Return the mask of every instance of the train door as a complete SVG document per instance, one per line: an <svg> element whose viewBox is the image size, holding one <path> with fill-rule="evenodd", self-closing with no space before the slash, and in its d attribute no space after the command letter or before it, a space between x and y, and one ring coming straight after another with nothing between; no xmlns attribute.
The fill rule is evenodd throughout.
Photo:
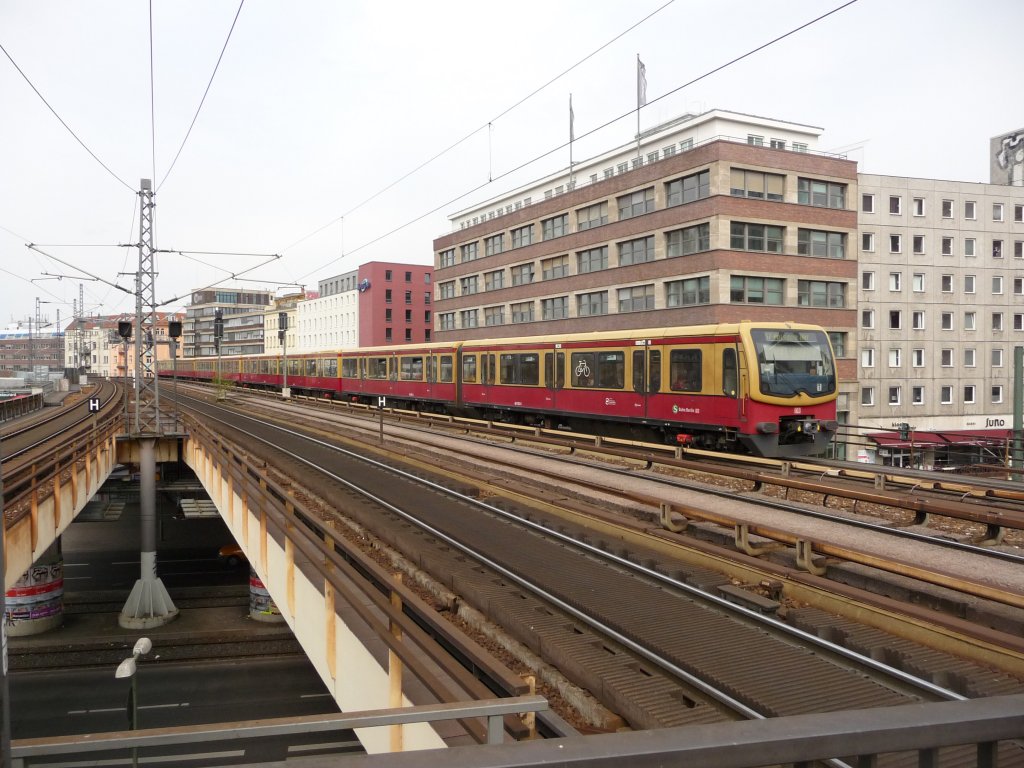
<svg viewBox="0 0 1024 768"><path fill-rule="evenodd" d="M439 356L427 352L425 356L426 363L425 378L425 389L426 397L432 399L433 397L434 386L437 381Z"/></svg>
<svg viewBox="0 0 1024 768"><path fill-rule="evenodd" d="M548 392L547 402L550 408L554 409L558 407L558 392L565 388L565 352L556 348L552 351L545 351L544 356L544 379Z"/></svg>
<svg viewBox="0 0 1024 768"><path fill-rule="evenodd" d="M638 415L642 418L648 417L650 395L659 393L661 386L661 350L646 347L634 349L632 357L632 389L638 396Z"/></svg>
<svg viewBox="0 0 1024 768"><path fill-rule="evenodd" d="M746 400L744 395L746 391L746 371L741 369L740 361L741 357L737 347L724 347L722 354L722 389L724 396L736 399L737 417L744 421Z"/></svg>

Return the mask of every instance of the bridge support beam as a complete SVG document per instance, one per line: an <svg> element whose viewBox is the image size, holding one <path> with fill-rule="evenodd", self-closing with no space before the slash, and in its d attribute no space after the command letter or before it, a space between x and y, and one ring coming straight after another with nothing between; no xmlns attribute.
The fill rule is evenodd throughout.
<svg viewBox="0 0 1024 768"><path fill-rule="evenodd" d="M156 546L155 483L156 473L155 450L156 437L142 436L138 439L140 449L141 573L119 617L119 625L125 628L146 629L164 625L177 617L178 612L156 572Z"/></svg>

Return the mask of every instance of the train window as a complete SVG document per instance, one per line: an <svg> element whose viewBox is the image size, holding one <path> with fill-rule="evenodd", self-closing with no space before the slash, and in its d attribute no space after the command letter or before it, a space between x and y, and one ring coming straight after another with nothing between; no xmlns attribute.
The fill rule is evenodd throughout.
<svg viewBox="0 0 1024 768"><path fill-rule="evenodd" d="M625 354L621 352L602 352L597 355L597 385L602 388L611 388L620 389L624 388L625 376Z"/></svg>
<svg viewBox="0 0 1024 768"><path fill-rule="evenodd" d="M638 393L642 393L646 391L644 385L645 361L645 350L634 350L632 358L632 386L634 391Z"/></svg>
<svg viewBox="0 0 1024 768"><path fill-rule="evenodd" d="M388 359L387 363L388 367L388 379L391 381L396 381L398 376L398 359L393 357Z"/></svg>
<svg viewBox="0 0 1024 768"><path fill-rule="evenodd" d="M291 376L300 376L300 366L301 360L294 359L290 359L288 362L288 368L287 373Z"/></svg>
<svg viewBox="0 0 1024 768"><path fill-rule="evenodd" d="M400 376L401 380L412 381L423 381L423 356L410 356L400 358Z"/></svg>
<svg viewBox="0 0 1024 768"><path fill-rule="evenodd" d="M500 359L500 383L505 384L534 385L539 384L539 359L537 354L532 353L524 354L501 354Z"/></svg>
<svg viewBox="0 0 1024 768"><path fill-rule="evenodd" d="M358 378L358 358L342 358L341 370L343 378Z"/></svg>
<svg viewBox="0 0 1024 768"><path fill-rule="evenodd" d="M496 368L496 355L492 354L482 355L482 375L483 383L488 384L493 384L495 380Z"/></svg>
<svg viewBox="0 0 1024 768"><path fill-rule="evenodd" d="M387 379L388 375L387 358L383 357L367 358L367 378L380 380Z"/></svg>
<svg viewBox="0 0 1024 768"><path fill-rule="evenodd" d="M661 350L649 350L648 355L649 385L648 391L655 394L661 390L661 371L662 363L661 359L662 355Z"/></svg>
<svg viewBox="0 0 1024 768"><path fill-rule="evenodd" d="M325 377L337 378L338 370L337 358L332 357L322 359L322 371L321 375Z"/></svg>
<svg viewBox="0 0 1024 768"><path fill-rule="evenodd" d="M698 349L675 349L670 352L670 390L675 391L683 391L694 392L703 390L702 375L702 351Z"/></svg>
<svg viewBox="0 0 1024 768"><path fill-rule="evenodd" d="M464 355L462 359L462 381L466 383L476 383L477 379L477 359L476 355Z"/></svg>
<svg viewBox="0 0 1024 768"><path fill-rule="evenodd" d="M451 383L453 380L453 357L450 355L440 356L440 382L445 383Z"/></svg>
<svg viewBox="0 0 1024 768"><path fill-rule="evenodd" d="M315 358L305 359L305 375L311 377L317 376L317 359Z"/></svg>
<svg viewBox="0 0 1024 768"><path fill-rule="evenodd" d="M366 358L360 358L359 363L359 378L363 379L367 379L367 369Z"/></svg>
<svg viewBox="0 0 1024 768"><path fill-rule="evenodd" d="M571 358L571 379L573 387L591 387L595 386L596 353L572 353Z"/></svg>
<svg viewBox="0 0 1024 768"><path fill-rule="evenodd" d="M723 350L722 366L722 386L724 394L730 397L736 397L738 386L738 375L736 349L731 348L727 348Z"/></svg>
<svg viewBox="0 0 1024 768"><path fill-rule="evenodd" d="M427 366L426 377L427 382L432 383L437 380L437 369L438 361L436 357L432 356L428 356L427 361Z"/></svg>

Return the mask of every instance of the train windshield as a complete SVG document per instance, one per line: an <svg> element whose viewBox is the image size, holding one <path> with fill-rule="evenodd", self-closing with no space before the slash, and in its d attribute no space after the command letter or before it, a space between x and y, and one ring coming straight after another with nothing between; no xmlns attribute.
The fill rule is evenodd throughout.
<svg viewBox="0 0 1024 768"><path fill-rule="evenodd" d="M761 394L789 397L802 393L812 396L828 395L836 392L836 379L834 361L826 334L819 330L773 329L751 329L758 364Z"/></svg>

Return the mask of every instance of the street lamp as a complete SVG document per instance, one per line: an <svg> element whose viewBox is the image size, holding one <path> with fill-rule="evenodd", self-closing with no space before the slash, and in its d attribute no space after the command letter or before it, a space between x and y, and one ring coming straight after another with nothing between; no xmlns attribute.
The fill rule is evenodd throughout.
<svg viewBox="0 0 1024 768"><path fill-rule="evenodd" d="M217 399L224 399L226 395L221 382L221 343L223 336L224 321L223 320L223 311L219 308L215 310L214 325L214 340L217 358L216 365L216 376L215 387L217 390Z"/></svg>
<svg viewBox="0 0 1024 768"><path fill-rule="evenodd" d="M282 311L279 316L278 332L283 351L282 361L283 367L283 378L282 397L286 399L290 397L290 390L288 386L287 334L288 328L288 314Z"/></svg>
<svg viewBox="0 0 1024 768"><path fill-rule="evenodd" d="M129 718L130 730L138 730L137 680L136 676L137 668L137 661L140 656L149 653L152 648L152 643L149 638L143 637L138 640L133 649L132 656L123 660L115 670L115 679L130 678L131 684L127 709ZM138 768L138 762L137 747L132 747L132 762L133 768Z"/></svg>

